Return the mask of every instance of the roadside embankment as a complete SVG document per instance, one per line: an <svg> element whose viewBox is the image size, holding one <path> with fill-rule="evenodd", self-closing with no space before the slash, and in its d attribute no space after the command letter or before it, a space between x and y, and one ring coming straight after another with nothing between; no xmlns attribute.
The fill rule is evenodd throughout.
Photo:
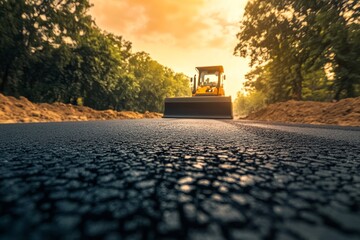
<svg viewBox="0 0 360 240"><path fill-rule="evenodd" d="M112 110L98 111L87 107L68 104L58 103L49 104L45 103L33 103L24 97L17 98L0 94L0 123L18 123L41 122L79 121L98 120L125 119L158 118L162 117L162 114L149 112L143 113L128 111L122 111L120 112ZM278 122L293 123L326 124L348 126L360 126L360 97L344 99L337 102L291 101L272 104L265 108L246 117L247 120L254 120Z"/></svg>
<svg viewBox="0 0 360 240"><path fill-rule="evenodd" d="M163 114L157 113L147 112L143 114L138 112L124 111L119 112L111 110L99 111L83 106L75 106L70 104L56 103L51 104L43 103L36 104L31 102L24 97L17 98L0 94L0 123L18 123L41 122L79 121L96 120L125 119L155 118L161 118Z"/></svg>
<svg viewBox="0 0 360 240"><path fill-rule="evenodd" d="M273 121L277 122L296 123L323 124L350 126L360 126L360 97L355 98L350 98L341 100L337 102L326 102L304 101L290 101L272 104L265 108L246 117L245 119L250 120Z"/></svg>

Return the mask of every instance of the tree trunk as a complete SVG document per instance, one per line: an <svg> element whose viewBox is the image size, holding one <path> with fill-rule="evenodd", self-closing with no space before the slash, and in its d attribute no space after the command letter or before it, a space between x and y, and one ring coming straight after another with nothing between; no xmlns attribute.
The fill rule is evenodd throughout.
<svg viewBox="0 0 360 240"><path fill-rule="evenodd" d="M338 101L340 100L340 95L342 91L342 88L339 87L336 91L334 98L337 102Z"/></svg>
<svg viewBox="0 0 360 240"><path fill-rule="evenodd" d="M293 99L298 101L301 100L302 100L302 89L303 77L301 71L301 65L298 65L296 68L295 74L295 78L293 82L292 97Z"/></svg>
<svg viewBox="0 0 360 240"><path fill-rule="evenodd" d="M2 81L0 85L0 92L4 93L6 86L7 88L8 78L9 74L10 64L8 64L5 69L4 73L2 77Z"/></svg>
<svg viewBox="0 0 360 240"><path fill-rule="evenodd" d="M347 93L346 97L348 98L352 98L356 97L355 91L355 87L353 86L356 84L348 83L346 87L346 95Z"/></svg>

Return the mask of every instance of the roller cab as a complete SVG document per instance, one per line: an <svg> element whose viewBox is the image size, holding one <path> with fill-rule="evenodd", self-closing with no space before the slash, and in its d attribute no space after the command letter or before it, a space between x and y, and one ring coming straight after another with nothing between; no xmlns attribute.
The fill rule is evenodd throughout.
<svg viewBox="0 0 360 240"><path fill-rule="evenodd" d="M185 97L165 98L165 105L164 118L198 118L231 119L233 118L231 96L225 96L223 85L225 78L223 66L209 66L207 67L197 67L198 75L198 79L196 75L191 79L192 85L192 97Z"/></svg>

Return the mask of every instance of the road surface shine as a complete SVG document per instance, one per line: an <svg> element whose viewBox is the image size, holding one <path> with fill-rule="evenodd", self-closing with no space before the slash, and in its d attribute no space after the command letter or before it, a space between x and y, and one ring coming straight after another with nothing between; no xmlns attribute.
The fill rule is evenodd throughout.
<svg viewBox="0 0 360 240"><path fill-rule="evenodd" d="M154 120L132 120L89 122L0 125L0 239L144 239L360 239L360 133L359 129L297 126L268 125L237 121L173 119L158 119Z"/></svg>

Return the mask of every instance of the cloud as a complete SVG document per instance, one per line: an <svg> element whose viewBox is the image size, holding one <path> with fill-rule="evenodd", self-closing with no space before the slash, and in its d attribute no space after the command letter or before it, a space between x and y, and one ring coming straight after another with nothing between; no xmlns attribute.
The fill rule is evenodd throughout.
<svg viewBox="0 0 360 240"><path fill-rule="evenodd" d="M150 43L154 43L170 45L183 48L193 47L205 48L211 46L224 46L228 43L229 35L234 34L232 30L234 23L229 21L226 14L220 9L216 5L217 0L150 0L91 0L94 6L91 12L99 26L103 29L123 36L131 41L135 40Z"/></svg>

